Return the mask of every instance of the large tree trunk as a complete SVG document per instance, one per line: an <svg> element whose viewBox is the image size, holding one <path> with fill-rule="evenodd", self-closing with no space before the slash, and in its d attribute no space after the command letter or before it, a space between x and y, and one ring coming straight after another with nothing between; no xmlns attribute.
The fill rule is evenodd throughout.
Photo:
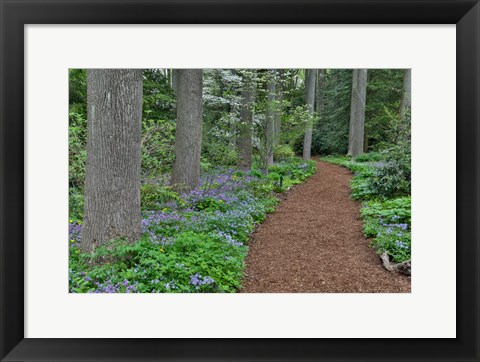
<svg viewBox="0 0 480 362"><path fill-rule="evenodd" d="M279 69L277 72L278 76L278 80L276 84L276 106L275 110L274 131L274 149L280 144L281 126L282 107L283 97L283 92L284 70Z"/></svg>
<svg viewBox="0 0 480 362"><path fill-rule="evenodd" d="M255 70L244 70L243 87L241 92L242 100L240 111L239 139L238 144L239 150L240 152L241 166L245 168L251 168L252 162L252 129L255 98Z"/></svg>
<svg viewBox="0 0 480 362"><path fill-rule="evenodd" d="M171 74L172 72L172 89L174 92L176 96L178 92L178 76L179 70L177 69L172 69Z"/></svg>
<svg viewBox="0 0 480 362"><path fill-rule="evenodd" d="M276 79L275 81L276 74L276 70L269 70L267 76L267 96L266 119L266 165L268 166L273 165L274 137L275 139L274 128L275 117L276 101Z"/></svg>
<svg viewBox="0 0 480 362"><path fill-rule="evenodd" d="M363 153L364 147L364 134L365 112L366 99L367 79L367 69L354 69L352 79L352 95L351 102L350 123L349 146L349 154L354 158Z"/></svg>
<svg viewBox="0 0 480 362"><path fill-rule="evenodd" d="M313 117L315 97L316 69L305 69L305 80L306 102L308 117L305 123L305 130L303 148L303 160L309 160L311 156L312 133L313 123Z"/></svg>
<svg viewBox="0 0 480 362"><path fill-rule="evenodd" d="M143 71L135 69L128 70L118 69L88 69L87 74L87 105L88 109L87 142L87 156L84 213L81 247L84 252L93 252L96 247L114 238L123 237L134 243L141 235L140 186L141 132L143 85Z"/></svg>
<svg viewBox="0 0 480 362"><path fill-rule="evenodd" d="M202 93L203 70L199 69L182 69L177 71L178 90L177 99L177 118L175 144L175 153L176 157L173 169L172 182L176 190L187 192L193 189L198 185L200 173L200 162L202 135L202 112L203 108Z"/></svg>

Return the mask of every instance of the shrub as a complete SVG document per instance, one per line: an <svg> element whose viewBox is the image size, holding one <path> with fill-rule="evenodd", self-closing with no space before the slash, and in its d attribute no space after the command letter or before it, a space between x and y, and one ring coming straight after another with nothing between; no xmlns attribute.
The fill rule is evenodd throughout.
<svg viewBox="0 0 480 362"><path fill-rule="evenodd" d="M376 163L376 171L374 176L371 180L371 188L375 194L385 197L392 197L410 194L411 184L411 162L410 147L404 146L396 146L387 150L383 153L385 161Z"/></svg>
<svg viewBox="0 0 480 362"><path fill-rule="evenodd" d="M383 156L383 161L373 163L368 161L363 162L351 161L349 157L345 156L331 156L323 157L322 160L343 166L352 171L355 175L351 182L352 194L353 198L359 200L368 200L378 198L384 198L408 195L410 194L410 180L411 176L410 159L410 154L407 147L404 146L400 147L394 147L381 153L371 153L374 155L365 154L363 160L373 160Z"/></svg>
<svg viewBox="0 0 480 362"><path fill-rule="evenodd" d="M69 188L69 212L70 218L77 220L82 220L83 218L84 198L83 194L83 190L78 188Z"/></svg>
<svg viewBox="0 0 480 362"><path fill-rule="evenodd" d="M350 184L352 192L352 198L356 200L367 200L372 199L377 197L375 191L371 189L371 180L367 177L363 177L359 176L353 178Z"/></svg>
<svg viewBox="0 0 480 362"><path fill-rule="evenodd" d="M206 197L198 200L192 205L195 210L200 211L215 211L217 210L222 211L226 211L227 207L223 200L208 196Z"/></svg>
<svg viewBox="0 0 480 362"><path fill-rule="evenodd" d="M371 201L365 203L361 211L361 215L366 218L377 218L386 223L394 223L394 222L411 224L411 196L407 197L403 197L382 201Z"/></svg>
<svg viewBox="0 0 480 362"><path fill-rule="evenodd" d="M380 161L382 160L384 156L379 152L369 152L360 155L356 157L355 161L358 162L369 162Z"/></svg>
<svg viewBox="0 0 480 362"><path fill-rule="evenodd" d="M204 161L215 165L228 166L236 166L239 162L239 157L235 147L231 147L227 144L219 142L211 142L207 143L203 143L202 148L202 156Z"/></svg>
<svg viewBox="0 0 480 362"><path fill-rule="evenodd" d="M142 125L141 169L143 178L153 178L160 175L165 172L169 172L173 164L175 156L174 153L175 131L176 125L173 120L152 119L148 118L143 120Z"/></svg>
<svg viewBox="0 0 480 362"><path fill-rule="evenodd" d="M253 170L249 171L249 175L253 177L260 178L264 176L263 172L261 170L257 169L251 169Z"/></svg>
<svg viewBox="0 0 480 362"><path fill-rule="evenodd" d="M180 201L179 195L170 188L172 187L162 186L157 184L151 183L146 183L141 186L140 194L141 198L141 207L142 211L153 211L158 210L163 207L163 204L173 201Z"/></svg>
<svg viewBox="0 0 480 362"><path fill-rule="evenodd" d="M71 186L76 187L83 187L85 177L86 157L86 137L87 121L83 114L79 113L71 112L69 114L69 181Z"/></svg>
<svg viewBox="0 0 480 362"><path fill-rule="evenodd" d="M274 153L274 160L279 161L288 161L294 158L295 157L295 153L293 149L290 145L284 144L285 145L280 145L275 148Z"/></svg>
<svg viewBox="0 0 480 362"><path fill-rule="evenodd" d="M273 171L269 172L267 176L266 175L267 180L274 181L279 181L281 176L279 173L275 172L271 172Z"/></svg>

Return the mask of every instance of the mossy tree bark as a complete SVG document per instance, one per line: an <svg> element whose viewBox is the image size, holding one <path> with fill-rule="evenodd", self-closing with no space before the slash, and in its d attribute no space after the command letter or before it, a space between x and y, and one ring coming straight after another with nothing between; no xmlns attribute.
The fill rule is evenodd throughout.
<svg viewBox="0 0 480 362"><path fill-rule="evenodd" d="M87 74L87 105L88 109L87 134L87 155L84 212L84 224L82 230L82 240L80 244L82 250L91 253L98 246L114 238L125 237L132 243L140 237L141 229L140 192L140 168L143 71L138 69L88 69Z"/></svg>

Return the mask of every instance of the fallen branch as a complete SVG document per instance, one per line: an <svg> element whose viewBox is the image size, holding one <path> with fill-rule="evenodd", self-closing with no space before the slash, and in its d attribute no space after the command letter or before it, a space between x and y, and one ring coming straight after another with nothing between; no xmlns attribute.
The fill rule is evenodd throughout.
<svg viewBox="0 0 480 362"><path fill-rule="evenodd" d="M411 275L411 260L405 261L401 263L395 263L391 262L387 252L383 252L380 256L384 266L388 271L400 273L409 276Z"/></svg>

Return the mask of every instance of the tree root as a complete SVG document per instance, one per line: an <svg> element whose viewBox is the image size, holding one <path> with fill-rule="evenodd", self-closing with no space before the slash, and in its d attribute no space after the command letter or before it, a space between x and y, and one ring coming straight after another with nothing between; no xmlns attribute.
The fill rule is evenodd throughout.
<svg viewBox="0 0 480 362"><path fill-rule="evenodd" d="M395 272L409 276L411 276L411 260L406 261L401 263L395 263L391 262L389 257L387 253L383 252L380 256L384 266L388 271Z"/></svg>

